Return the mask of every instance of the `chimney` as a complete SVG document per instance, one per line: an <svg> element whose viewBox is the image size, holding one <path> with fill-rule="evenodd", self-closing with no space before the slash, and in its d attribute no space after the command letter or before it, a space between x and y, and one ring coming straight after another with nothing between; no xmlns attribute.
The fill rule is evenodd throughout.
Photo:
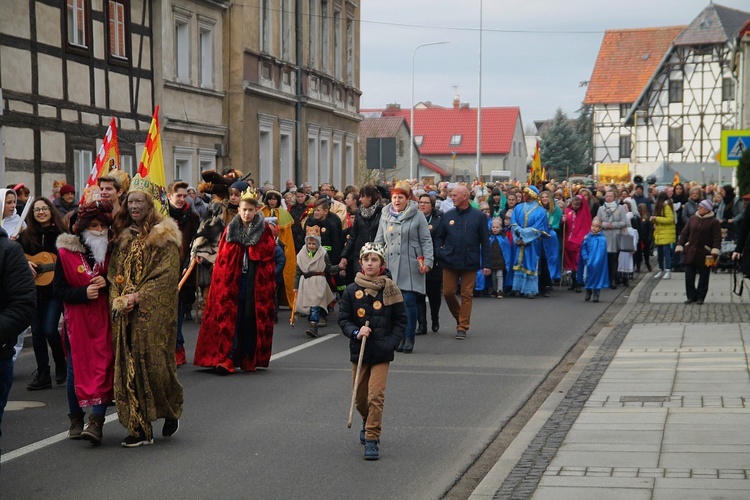
<svg viewBox="0 0 750 500"><path fill-rule="evenodd" d="M470 105L469 102L462 102L464 103L460 103L460 108L463 109L470 109Z"/></svg>
<svg viewBox="0 0 750 500"><path fill-rule="evenodd" d="M386 105L386 109L389 110L400 110L401 108L399 103L390 103Z"/></svg>
<svg viewBox="0 0 750 500"><path fill-rule="evenodd" d="M454 85L453 88L454 95L453 100L453 109L458 110L460 106L460 96L459 89L457 85Z"/></svg>

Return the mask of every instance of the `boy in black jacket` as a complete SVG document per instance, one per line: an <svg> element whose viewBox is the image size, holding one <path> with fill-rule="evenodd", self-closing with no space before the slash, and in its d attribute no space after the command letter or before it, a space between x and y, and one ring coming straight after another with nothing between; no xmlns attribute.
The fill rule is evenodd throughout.
<svg viewBox="0 0 750 500"><path fill-rule="evenodd" d="M360 255L361 272L356 274L355 281L346 288L341 300L338 323L344 335L350 339L350 358L354 380L356 372L362 338L367 337L359 383L356 389L356 407L363 420L359 441L365 445L364 460L377 460L379 456L378 446L381 429L386 381L390 363L394 358L394 353L404 335L407 319L401 291L390 279L383 275L385 268L385 251L382 245L369 242L361 248Z"/></svg>

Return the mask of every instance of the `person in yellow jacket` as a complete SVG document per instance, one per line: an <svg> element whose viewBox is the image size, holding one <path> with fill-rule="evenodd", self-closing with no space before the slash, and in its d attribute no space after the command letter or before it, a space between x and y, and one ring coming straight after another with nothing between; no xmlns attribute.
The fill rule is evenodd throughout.
<svg viewBox="0 0 750 500"><path fill-rule="evenodd" d="M296 263L296 251L294 241L293 230L294 220L290 213L282 207L282 194L275 190L267 190L264 196L264 204L260 210L265 218L277 218L278 238L282 244L286 258L286 263L283 270L283 277L284 289L277 291L280 305L291 306L294 302L294 286Z"/></svg>
<svg viewBox="0 0 750 500"><path fill-rule="evenodd" d="M654 278L671 279L671 247L676 241L676 228L674 210L672 203L667 194L666 190L662 190L657 196L656 202L653 214L650 219L654 225L654 244L657 250L657 254L659 270Z"/></svg>

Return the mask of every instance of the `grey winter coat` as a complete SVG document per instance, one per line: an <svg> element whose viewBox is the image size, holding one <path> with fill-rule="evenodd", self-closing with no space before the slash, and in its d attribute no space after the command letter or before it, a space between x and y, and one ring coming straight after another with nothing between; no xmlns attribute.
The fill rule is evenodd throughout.
<svg viewBox="0 0 750 500"><path fill-rule="evenodd" d="M604 203L598 210L597 216L601 220L603 230L607 243L607 253L618 253L617 242L617 234L626 234L625 228L630 225L627 215L626 209L617 203L615 211L608 209ZM612 228L608 227L607 223L612 223Z"/></svg>
<svg viewBox="0 0 750 500"><path fill-rule="evenodd" d="M407 209L397 218L390 212L391 204L383 208L375 242L386 245L386 265L392 274L394 283L403 291L414 291L422 294L426 293L425 275L420 272L418 257L424 257L424 265L432 268L434 259L433 244L426 219L422 213L418 211L416 202L410 201Z"/></svg>

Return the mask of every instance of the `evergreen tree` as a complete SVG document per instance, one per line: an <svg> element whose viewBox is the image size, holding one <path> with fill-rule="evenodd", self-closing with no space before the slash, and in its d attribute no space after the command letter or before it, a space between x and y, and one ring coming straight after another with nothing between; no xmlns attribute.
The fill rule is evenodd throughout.
<svg viewBox="0 0 750 500"><path fill-rule="evenodd" d="M541 139L540 145L542 165L547 168L549 178L564 178L569 167L571 173L578 173L587 166L583 153L585 146L581 144L580 137L561 108L558 108L551 126Z"/></svg>
<svg viewBox="0 0 750 500"><path fill-rule="evenodd" d="M581 149L581 169L575 173L589 174L593 173L592 156L593 158L592 141L593 134L592 125L592 115L591 117L592 107L588 104L583 104L578 111L579 114L576 120L576 131Z"/></svg>

